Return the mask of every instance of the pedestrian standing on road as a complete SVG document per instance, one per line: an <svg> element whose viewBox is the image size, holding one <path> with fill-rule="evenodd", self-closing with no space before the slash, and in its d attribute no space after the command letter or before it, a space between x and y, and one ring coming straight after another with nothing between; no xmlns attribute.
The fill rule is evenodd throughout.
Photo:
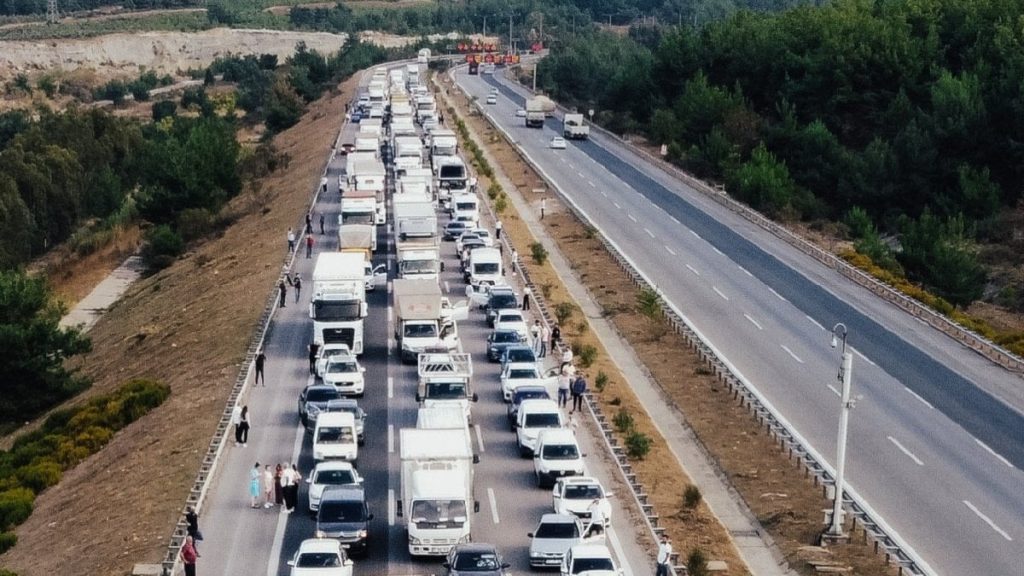
<svg viewBox="0 0 1024 576"><path fill-rule="evenodd" d="M283 504L283 476L284 470L281 464L278 463L275 470L274 477L274 499L276 504L279 505Z"/></svg>
<svg viewBox="0 0 1024 576"><path fill-rule="evenodd" d="M180 549L179 556L183 564L185 576L196 576L196 565L199 555L195 548L193 536L186 536L185 542Z"/></svg>
<svg viewBox="0 0 1024 576"><path fill-rule="evenodd" d="M248 434L250 429L250 420L247 406L243 406L241 411L238 436L242 447L247 447Z"/></svg>
<svg viewBox="0 0 1024 576"><path fill-rule="evenodd" d="M563 352L560 367L563 372L567 366L571 366L573 358L573 354L571 346L566 346Z"/></svg>
<svg viewBox="0 0 1024 576"><path fill-rule="evenodd" d="M298 472L295 464L291 464L284 472L285 484L284 492L286 512L289 513L293 512L297 504L297 500L298 484L301 480L301 476Z"/></svg>
<svg viewBox="0 0 1024 576"><path fill-rule="evenodd" d="M571 391L573 406L571 412L582 411L582 404L583 396L587 390L587 383L582 374L577 376L571 386Z"/></svg>
<svg viewBox="0 0 1024 576"><path fill-rule="evenodd" d="M274 473L269 464L267 464L264 469L262 478L264 494L264 508L269 508L273 506L275 501L275 480Z"/></svg>
<svg viewBox="0 0 1024 576"><path fill-rule="evenodd" d="M606 522L599 498L594 498L588 506L588 511L590 514L590 525L588 528L589 535L592 537L601 535L604 531Z"/></svg>
<svg viewBox="0 0 1024 576"><path fill-rule="evenodd" d="M546 198L542 198L541 200L540 209L540 215L541 213L540 219L543 220L545 215L546 207Z"/></svg>
<svg viewBox="0 0 1024 576"><path fill-rule="evenodd" d="M307 235L312 234L313 230L312 225L312 213L310 212L306 214L305 219L306 226L305 231Z"/></svg>
<svg viewBox="0 0 1024 576"><path fill-rule="evenodd" d="M317 342L313 341L309 346L309 372L311 375L316 373L315 372L316 363L320 346Z"/></svg>
<svg viewBox="0 0 1024 576"><path fill-rule="evenodd" d="M295 297L295 302L298 303L300 296L302 283L301 276L297 271L293 277L291 282L294 289Z"/></svg>
<svg viewBox="0 0 1024 576"><path fill-rule="evenodd" d="M306 258L309 259L312 257L313 246L314 244L314 239L312 235L307 235L306 240Z"/></svg>
<svg viewBox="0 0 1024 576"><path fill-rule="evenodd" d="M530 310L530 300L532 293L531 289L527 285L524 289L522 304L522 310Z"/></svg>
<svg viewBox="0 0 1024 576"><path fill-rule="evenodd" d="M669 576L670 571L669 568L673 551L670 539L667 535L663 535L659 546L656 561L656 576Z"/></svg>
<svg viewBox="0 0 1024 576"><path fill-rule="evenodd" d="M559 343L561 336L560 326L557 323L553 328L550 335L550 348L553 354L556 350L557 344Z"/></svg>
<svg viewBox="0 0 1024 576"><path fill-rule="evenodd" d="M498 220L495 224L495 238L496 240L500 240L501 238L503 226L500 220Z"/></svg>
<svg viewBox="0 0 1024 576"><path fill-rule="evenodd" d="M281 308L286 307L286 301L287 287L285 282L285 278L280 279L278 287L279 291L280 300L279 305Z"/></svg>
<svg viewBox="0 0 1024 576"><path fill-rule="evenodd" d="M319 215L319 222L320 234L323 235L325 234L325 217L322 211ZM326 183L324 186L326 192Z"/></svg>
<svg viewBox="0 0 1024 576"><path fill-rule="evenodd" d="M535 353L539 353L540 327L540 321L535 319L535 323L530 327L531 341L531 347Z"/></svg>
<svg viewBox="0 0 1024 576"><path fill-rule="evenodd" d="M546 323L541 327L540 348L539 357L544 358L547 354L548 340L550 339L551 333Z"/></svg>
<svg viewBox="0 0 1024 576"><path fill-rule="evenodd" d="M290 253L294 252L295 248L295 244L296 238L295 234L292 228L289 228L287 232L288 249Z"/></svg>
<svg viewBox="0 0 1024 576"><path fill-rule="evenodd" d="M255 384L262 384L265 388L265 377L264 370L266 358L265 351L261 348L258 353L255 359Z"/></svg>
<svg viewBox="0 0 1024 576"><path fill-rule="evenodd" d="M233 407L230 422L234 427L235 437L235 445L238 446L241 442L241 429L242 407L237 404Z"/></svg>
<svg viewBox="0 0 1024 576"><path fill-rule="evenodd" d="M258 500L260 495L260 480L261 476L260 471L260 465L257 461L254 466L250 471L249 491L250 499L251 499L250 506L252 508L259 508Z"/></svg>
<svg viewBox="0 0 1024 576"><path fill-rule="evenodd" d="M517 274L518 262L518 252L514 247L511 256L511 265L513 277Z"/></svg>
<svg viewBox="0 0 1024 576"><path fill-rule="evenodd" d="M571 377L566 373L560 372L557 378L558 388L557 387L558 399L558 403L561 408L565 408L568 402L570 391Z"/></svg>
<svg viewBox="0 0 1024 576"><path fill-rule="evenodd" d="M197 542L203 540L203 537L198 525L198 515L193 506L187 506L185 517L187 525L186 531L188 536L193 537L193 546L197 551Z"/></svg>

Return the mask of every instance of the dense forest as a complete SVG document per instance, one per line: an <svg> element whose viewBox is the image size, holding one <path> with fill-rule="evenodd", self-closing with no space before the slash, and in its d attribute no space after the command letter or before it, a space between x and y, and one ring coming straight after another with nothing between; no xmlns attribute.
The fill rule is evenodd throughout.
<svg viewBox="0 0 1024 576"><path fill-rule="evenodd" d="M599 33L569 41L540 66L539 85L570 104L598 109L599 119L618 132L643 132L658 144L667 144L670 159L703 176L723 181L732 195L777 218L844 221L861 251L880 266L922 282L953 304L965 305L982 296L988 278L974 241L1004 241L1011 230L1000 222L1001 209L1019 204L1024 178L1024 34L1017 23L1024 12L1023 0L838 0L824 7L801 7L770 15L745 11L699 29L634 27L628 38ZM1024 307L1020 287L1009 286L1000 296L1013 306Z"/></svg>

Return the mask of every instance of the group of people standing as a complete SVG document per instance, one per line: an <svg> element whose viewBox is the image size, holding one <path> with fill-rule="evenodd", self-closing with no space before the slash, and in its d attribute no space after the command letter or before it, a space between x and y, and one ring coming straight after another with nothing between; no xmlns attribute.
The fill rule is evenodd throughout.
<svg viewBox="0 0 1024 576"><path fill-rule="evenodd" d="M270 508L276 506L283 506L284 513L291 513L297 506L299 485L302 480L302 476L298 470L297 465L288 463L278 464L272 469L270 464L264 465L261 472L261 463L256 462L250 471L249 484L250 508Z"/></svg>

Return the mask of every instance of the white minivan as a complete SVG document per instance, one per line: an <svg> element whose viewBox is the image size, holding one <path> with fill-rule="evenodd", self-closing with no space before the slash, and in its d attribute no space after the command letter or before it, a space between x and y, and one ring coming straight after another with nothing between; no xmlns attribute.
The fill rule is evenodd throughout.
<svg viewBox="0 0 1024 576"><path fill-rule="evenodd" d="M517 443L521 457L529 457L533 455L536 448L538 435L543 430L564 428L566 423L563 415L555 401L550 399L528 399L521 402L517 416L516 426Z"/></svg>
<svg viewBox="0 0 1024 576"><path fill-rule="evenodd" d="M354 415L350 412L326 412L318 416L313 436L313 456L315 461L334 460L356 461L358 453L358 435Z"/></svg>
<svg viewBox="0 0 1024 576"><path fill-rule="evenodd" d="M574 476L582 476L584 472L583 457L573 430L566 428L541 430L538 435L533 458L537 483L539 487L551 487L560 478Z"/></svg>
<svg viewBox="0 0 1024 576"><path fill-rule="evenodd" d="M468 194L453 194L451 199L452 215L453 220L479 222L479 201L475 194L470 193Z"/></svg>
<svg viewBox="0 0 1024 576"><path fill-rule="evenodd" d="M484 283L494 285L504 283L503 276L503 264L500 250L496 248L479 247L470 252L468 268L468 283L475 286Z"/></svg>

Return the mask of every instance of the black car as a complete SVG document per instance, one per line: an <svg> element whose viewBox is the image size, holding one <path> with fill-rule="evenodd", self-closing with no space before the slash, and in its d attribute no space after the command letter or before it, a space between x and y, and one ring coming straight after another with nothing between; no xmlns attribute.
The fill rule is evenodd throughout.
<svg viewBox="0 0 1024 576"><path fill-rule="evenodd" d="M359 485L332 485L325 488L321 497L316 520L316 531L325 537L339 540L352 555L360 554L365 555L368 549L368 522L374 518L367 506L363 487Z"/></svg>
<svg viewBox="0 0 1024 576"><path fill-rule="evenodd" d="M324 409L329 401L340 398L341 396L338 390L332 385L312 385L306 387L300 394L298 401L298 411L300 419L303 424L307 429L312 430L315 425L317 415Z"/></svg>
<svg viewBox="0 0 1024 576"><path fill-rule="evenodd" d="M517 296L509 287L496 287L491 289L487 302L484 307L488 326L493 327L496 315L498 310L509 309L519 309L519 304Z"/></svg>
<svg viewBox="0 0 1024 576"><path fill-rule="evenodd" d="M487 336L487 357L489 361L496 362L500 359L504 349L510 346L521 344L523 340L520 335L516 330L506 330L496 330Z"/></svg>
<svg viewBox="0 0 1024 576"><path fill-rule="evenodd" d="M453 241L464 233L473 228L472 224L470 223L459 221L451 221L444 227L443 239L449 241Z"/></svg>
<svg viewBox="0 0 1024 576"><path fill-rule="evenodd" d="M447 576L505 576L505 569L510 567L510 564L504 562L494 545L485 543L462 543L453 547L449 553L443 566L447 569Z"/></svg>
<svg viewBox="0 0 1024 576"><path fill-rule="evenodd" d="M521 386L516 389L512 396L511 402L507 406L507 414L511 430L515 432L515 424L520 403L524 400L529 399L550 399L550 396L546 388L542 386Z"/></svg>

